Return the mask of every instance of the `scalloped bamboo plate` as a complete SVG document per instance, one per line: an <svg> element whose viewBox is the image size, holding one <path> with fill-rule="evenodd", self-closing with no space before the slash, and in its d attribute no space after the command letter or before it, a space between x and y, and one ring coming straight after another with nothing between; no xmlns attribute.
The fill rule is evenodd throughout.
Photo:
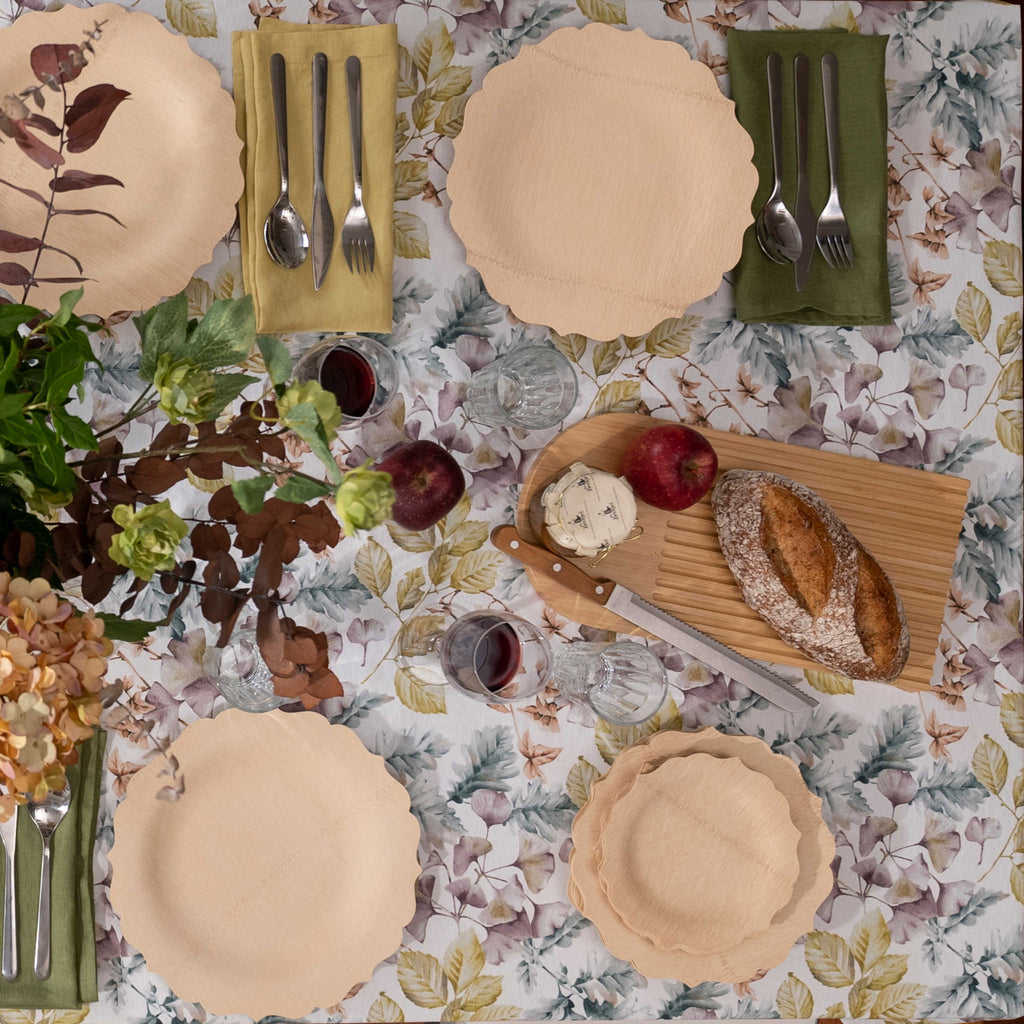
<svg viewBox="0 0 1024 1024"><path fill-rule="evenodd" d="M80 44L97 21L105 24L80 75L66 84L69 104L84 90L105 84L130 93L113 111L95 143L79 153L64 148L61 171L116 177L124 187L108 183L86 188L80 176L71 191L58 191L53 199L57 208L102 211L97 214L52 217L45 232L46 248L39 259L39 278L62 278L30 288L26 302L53 311L60 296L83 278L84 294L77 311L105 317L116 312L142 310L185 287L196 269L210 261L214 248L232 226L243 180L239 159L242 144L234 129L234 104L215 67L192 50L187 39L168 30L155 17L114 4L84 7L66 6L54 12L26 13L0 32L0 79L5 93L40 85L30 65L30 51L39 44ZM53 171L35 162L11 140L0 146L0 178L49 201ZM29 238L41 237L45 207L26 192L0 184L4 229ZM59 128L63 121L61 93L42 88L43 114ZM37 251L0 252L0 260L33 268ZM34 127L29 131L54 149L65 141ZM9 288L21 302L23 285Z"/></svg>
<svg viewBox="0 0 1024 1024"><path fill-rule="evenodd" d="M743 982L783 961L796 941L813 927L815 913L831 889L835 842L821 815L821 800L809 792L794 761L775 753L757 737L727 736L709 727L697 733L661 731L622 751L607 774L593 784L589 798L574 820L572 831L574 848L570 857L569 898L578 909L594 923L612 955L628 961L644 976L677 979L690 986L706 981ZM775 914L766 930L743 939L735 948L719 953L700 955L680 950L665 950L629 929L615 913L602 887L596 861L606 812L633 784L638 776L672 759L693 753L704 753L719 757L735 757L753 771L766 775L788 802L791 820L800 834L797 848L800 870L788 902Z"/></svg>
<svg viewBox="0 0 1024 1024"><path fill-rule="evenodd" d="M735 947L747 936L766 930L775 914L788 902L801 867L796 853L800 835L791 820L788 802L768 777L746 767L740 760L695 753L670 759L651 771L640 775L608 811L597 858L598 870L609 902L626 925L664 949L679 949L696 954L720 953Z"/></svg>
<svg viewBox="0 0 1024 1024"><path fill-rule="evenodd" d="M420 831L405 789L389 775L382 759L369 753L353 731L312 712L251 714L231 709L189 725L171 747L186 781L186 791L176 803L155 799L164 784L162 758L148 764L131 779L127 796L115 813L111 901L121 917L123 934L179 997L202 1004L210 1013L297 1017L338 1002L401 944L402 930L414 914Z"/></svg>
<svg viewBox="0 0 1024 1024"><path fill-rule="evenodd" d="M469 99L447 182L451 223L493 298L508 304L519 319L599 339L641 334L717 290L723 274L737 263L757 181L752 140L736 119L734 103L722 94L711 71L674 42L652 39L643 32L595 24L560 29L488 73L480 90Z"/></svg>

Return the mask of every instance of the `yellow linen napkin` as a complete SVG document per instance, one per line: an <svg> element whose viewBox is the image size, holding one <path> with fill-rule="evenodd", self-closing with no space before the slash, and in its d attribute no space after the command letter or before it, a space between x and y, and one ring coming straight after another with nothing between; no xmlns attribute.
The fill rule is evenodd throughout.
<svg viewBox="0 0 1024 1024"><path fill-rule="evenodd" d="M264 333L343 330L388 333L392 325L392 224L394 185L394 128L397 81L397 37L395 24L367 26L312 26L262 19L258 31L232 33L236 130L245 144L242 157L246 186L239 203L244 288L253 295L258 330ZM271 54L282 53L286 63L290 188L291 200L309 230L312 222L312 57L321 51L329 58L324 179L336 229L330 266L319 291L314 290L311 254L298 270L284 270L270 259L263 241L263 223L279 192L279 172L269 68ZM344 60L352 54L361 59L364 151L363 173L364 199L375 239L375 265L372 274L351 274L340 247L343 222L352 198L352 166Z"/></svg>

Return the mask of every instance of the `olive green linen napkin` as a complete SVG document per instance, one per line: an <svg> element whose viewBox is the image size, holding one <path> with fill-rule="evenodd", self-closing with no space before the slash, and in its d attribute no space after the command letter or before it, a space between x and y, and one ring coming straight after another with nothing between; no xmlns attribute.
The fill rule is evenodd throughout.
<svg viewBox="0 0 1024 1024"><path fill-rule="evenodd" d="M241 155L246 187L238 203L244 287L253 297L258 330L267 333L344 330L389 333L392 326L393 207L394 197L394 133L398 70L397 34L395 24L362 26L306 25L263 18L257 31L231 33L237 132L245 144ZM286 66L290 185L291 199L309 231L312 219L312 57L319 51L328 57L328 79L324 178L336 230L331 262L319 292L314 290L311 254L298 269L284 270L269 258L263 240L263 223L278 195L280 182L269 68L271 54L282 53ZM375 238L375 265L372 274L352 274L340 248L343 222L352 199L352 167L345 62L351 54L360 57L361 67L364 152L363 172L364 200Z"/></svg>
<svg viewBox="0 0 1024 1024"><path fill-rule="evenodd" d="M886 255L887 183L885 60L886 36L853 34L841 31L729 31L728 36L729 74L738 119L753 139L759 184L752 208L756 217L772 189L772 162L766 67L768 53L779 52L783 62L783 199L794 210L796 180L793 58L799 53L807 54L811 65L809 100L809 169L811 202L816 214L824 207L828 194L828 168L820 68L821 56L831 51L838 59L838 96L841 156L838 180L841 203L849 224L855 253L852 269L831 269L816 249L804 290L796 291L793 265L774 264L759 249L752 225L746 232L734 280L737 316L741 321L844 325L878 325L892 322Z"/></svg>
<svg viewBox="0 0 1024 1024"><path fill-rule="evenodd" d="M73 794L70 809L52 839L51 932L51 974L45 981L35 977L33 965L42 846L38 830L23 806L19 812L16 862L19 974L12 982L0 978L0 1007L7 1009L74 1009L98 999L93 891L93 856L106 734L99 730L79 748L80 761L66 770Z"/></svg>

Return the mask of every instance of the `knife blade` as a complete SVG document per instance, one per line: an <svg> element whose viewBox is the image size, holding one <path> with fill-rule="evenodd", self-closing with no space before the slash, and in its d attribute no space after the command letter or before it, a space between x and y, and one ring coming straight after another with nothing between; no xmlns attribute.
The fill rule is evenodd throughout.
<svg viewBox="0 0 1024 1024"><path fill-rule="evenodd" d="M810 199L810 187L808 171L808 134L809 60L805 54L798 54L794 60L797 177L797 189L794 215L801 233L802 241L801 253L795 265L795 286L797 291L801 291L807 281L815 247L816 219Z"/></svg>
<svg viewBox="0 0 1024 1024"><path fill-rule="evenodd" d="M2 955L0 955L0 972L5 980L15 980L19 972L17 939L18 934L15 865L18 814L20 809L16 807L14 813L5 821L0 823L0 838L3 842L5 853L5 883L2 942Z"/></svg>
<svg viewBox="0 0 1024 1024"><path fill-rule="evenodd" d="M313 145L314 167L313 200L311 236L312 263L315 289L319 291L331 260L334 238L334 222L326 194L323 177L324 151L325 146L328 63L325 53L316 53L312 61Z"/></svg>
<svg viewBox="0 0 1024 1024"><path fill-rule="evenodd" d="M491 541L499 549L583 596L602 604L605 608L702 661L711 668L728 676L786 711L803 712L818 706L817 699L803 693L781 676L647 601L620 584L595 580L573 564L543 548L525 541L514 526L505 525L492 530Z"/></svg>

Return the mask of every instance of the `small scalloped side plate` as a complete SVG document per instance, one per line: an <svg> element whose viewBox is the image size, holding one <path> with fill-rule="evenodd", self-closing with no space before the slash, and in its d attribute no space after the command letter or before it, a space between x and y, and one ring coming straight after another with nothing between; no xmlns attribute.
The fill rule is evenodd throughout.
<svg viewBox="0 0 1024 1024"><path fill-rule="evenodd" d="M610 807L596 860L607 898L623 922L662 949L680 949L697 954L723 952L733 948L746 937L766 929L777 912L789 901L800 868L797 851L800 834L792 822L788 803L769 778L736 759L693 753L667 760L654 770L639 775L632 786Z"/></svg>
<svg viewBox="0 0 1024 1024"><path fill-rule="evenodd" d="M451 222L492 298L508 304L519 319L602 340L643 333L717 290L723 274L737 264L757 182L752 140L736 119L734 104L720 92L713 73L675 42L652 39L643 32L595 24L560 29L486 75L481 89L469 99L447 182Z"/></svg>
<svg viewBox="0 0 1024 1024"><path fill-rule="evenodd" d="M368 752L353 731L312 712L251 714L231 709L189 725L170 748L185 779L185 792L177 802L158 801L156 794L167 782L160 757L133 776L126 798L115 811L111 901L121 918L123 934L180 998L199 1003L210 1013L297 1017L339 1002L356 983L369 979L375 967L401 945L402 930L414 914L420 831L405 789L389 775L381 758Z"/></svg>
<svg viewBox="0 0 1024 1024"><path fill-rule="evenodd" d="M185 287L196 269L210 261L215 246L231 228L243 182L233 100L222 86L219 70L192 50L187 39L168 30L153 16L112 4L90 7L66 6L55 12L28 12L0 32L0 79L13 93L40 84L29 63L32 48L41 44L80 44L97 21L104 23L86 67L67 87L69 104L86 89L105 84L130 93L110 115L96 142L80 153L64 151L61 170L109 176L123 183L79 187L54 195L57 208L102 211L98 214L53 217L46 232L47 249L39 256L38 277L72 279L48 282L29 288L27 303L55 311L61 293L78 286L77 277L87 278L77 312L106 317L117 312L142 310ZM10 141L0 147L0 179L50 200L52 174ZM0 203L5 229L26 237L40 237L46 208L26 193L0 183ZM29 108L60 126L63 120L61 94L43 87L44 109ZM31 250L0 255L31 270L38 252ZM31 129L43 141L56 147L57 139ZM22 286L10 287L16 301L21 301Z"/></svg>
<svg viewBox="0 0 1024 1024"><path fill-rule="evenodd" d="M747 981L783 961L798 938L813 928L815 913L830 891L832 880L831 862L835 851L835 841L821 815L822 800L809 792L795 763L783 755L774 754L766 743L755 737L726 735L708 727L696 733L669 731L658 732L621 752L607 774L593 784L589 798L572 822L573 849L570 859L569 899L595 925L609 951L648 977L676 979L692 987L704 981L733 983ZM609 809L633 784L638 775L652 771L668 760L693 753L703 753L722 758L736 758L749 769L765 775L788 802L792 822L800 835L797 850L801 868L789 900L775 915L767 929L746 938L726 952L703 955L663 949L628 928L608 901L597 865L597 855Z"/></svg>

